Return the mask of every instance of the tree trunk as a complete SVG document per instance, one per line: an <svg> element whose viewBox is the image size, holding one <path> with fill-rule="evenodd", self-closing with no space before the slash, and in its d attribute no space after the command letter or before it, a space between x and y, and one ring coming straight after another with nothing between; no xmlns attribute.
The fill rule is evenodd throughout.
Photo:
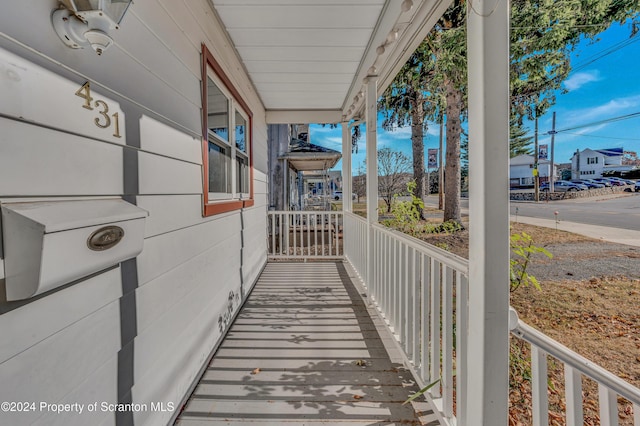
<svg viewBox="0 0 640 426"><path fill-rule="evenodd" d="M423 126L424 122L424 114L423 107L421 102L416 102L411 111L412 117L411 131L413 166L413 175L416 185L414 192L414 196L418 198L424 202L425 195L424 180L425 175L424 164L424 144L423 140L424 130ZM420 215L421 219L424 219L424 211L420 211Z"/></svg>
<svg viewBox="0 0 640 426"><path fill-rule="evenodd" d="M449 81L445 81L446 93L446 155L445 178L444 186L445 196L444 221L454 221L461 224L460 198L461 173L460 175L460 146L461 124L462 93Z"/></svg>

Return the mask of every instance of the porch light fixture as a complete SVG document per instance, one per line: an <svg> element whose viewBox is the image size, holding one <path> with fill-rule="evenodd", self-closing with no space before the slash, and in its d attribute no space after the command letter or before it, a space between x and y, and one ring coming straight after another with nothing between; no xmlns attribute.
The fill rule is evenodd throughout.
<svg viewBox="0 0 640 426"><path fill-rule="evenodd" d="M393 29L388 35L385 41L385 45L388 45L395 42L398 38L399 34L399 30L397 29Z"/></svg>
<svg viewBox="0 0 640 426"><path fill-rule="evenodd" d="M407 12L411 9L413 5L413 1L411 0L404 0L401 5L401 11L403 12Z"/></svg>
<svg viewBox="0 0 640 426"><path fill-rule="evenodd" d="M52 15L52 23L55 31L62 41L70 48L79 49L90 45L99 56L114 43L109 34L109 30L119 29L119 25L132 1L133 0L60 0L62 7L54 11Z"/></svg>

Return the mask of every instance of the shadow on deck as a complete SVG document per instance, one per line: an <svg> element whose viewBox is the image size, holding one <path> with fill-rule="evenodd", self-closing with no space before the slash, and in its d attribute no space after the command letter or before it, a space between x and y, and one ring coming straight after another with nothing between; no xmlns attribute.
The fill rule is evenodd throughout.
<svg viewBox="0 0 640 426"><path fill-rule="evenodd" d="M421 424L438 425L426 403L401 405L407 397L418 390L415 380L394 355L390 338L372 317L349 275L346 264L341 262L289 263L268 263L250 296L204 374L176 423L183 426L223 424L237 425L252 424L337 424L364 425Z"/></svg>

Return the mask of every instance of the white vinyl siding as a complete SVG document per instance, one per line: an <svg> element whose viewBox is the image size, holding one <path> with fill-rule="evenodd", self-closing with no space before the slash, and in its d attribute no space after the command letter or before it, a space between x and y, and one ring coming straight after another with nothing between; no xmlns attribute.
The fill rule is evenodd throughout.
<svg viewBox="0 0 640 426"><path fill-rule="evenodd" d="M1 301L0 328L7 337L0 353L0 397L4 400L46 401L51 403L104 401L117 403L119 356L123 343L134 345L134 382L131 389L132 403L171 402L177 407L206 359L220 339L219 318L228 312L228 293L247 294L266 260L266 211L267 129L264 109L224 35L213 19L209 0L178 1L154 0L133 3L120 29L114 34L115 44L100 58L91 49L69 50L51 33L51 11L54 6L49 2L11 2L8 12L0 15L0 48L17 54L32 64L67 81L65 86L52 86L55 96L43 90L17 92L11 109L1 107L0 162L0 201L126 197L150 213L146 220L144 250L138 257L135 293L136 335L132 341L121 342L122 266L118 266L14 308ZM253 153L230 144L239 154L230 167L252 154L254 170L254 205L242 210L224 213L203 218L201 55L201 42L207 43L254 115L250 129L248 115L245 137L252 136ZM72 95L88 78L95 93L117 101L123 113L122 139L111 140L112 130L103 138L97 137L91 116L87 126L72 129L57 118L51 123L31 113L23 120L24 111L16 109L21 102L48 111L57 112L59 93ZM38 412L0 420L4 424L115 424L115 415L109 412L93 417ZM172 412L135 412L135 424L168 424ZM80 98L78 110L61 109L71 122L84 118ZM246 183L230 172L228 181L242 193ZM136 192L125 192L126 182L135 182ZM230 121L236 120L235 109L231 109ZM5 276L0 258L0 280ZM239 309L239 300L231 309Z"/></svg>

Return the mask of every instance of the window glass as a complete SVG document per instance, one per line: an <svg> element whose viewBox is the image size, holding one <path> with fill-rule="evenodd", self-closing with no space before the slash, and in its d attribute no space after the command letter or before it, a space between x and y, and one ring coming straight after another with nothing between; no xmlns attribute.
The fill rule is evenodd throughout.
<svg viewBox="0 0 640 426"><path fill-rule="evenodd" d="M229 142L229 100L209 76L207 79L207 127L209 131L225 141Z"/></svg>
<svg viewBox="0 0 640 426"><path fill-rule="evenodd" d="M235 141L237 149L243 152L247 153L246 140L246 120L240 112L236 110L235 115Z"/></svg>
<svg viewBox="0 0 640 426"><path fill-rule="evenodd" d="M244 155L236 154L236 160L237 164L236 169L237 181L236 179L237 188L238 192L243 193L249 193L249 169L248 160Z"/></svg>
<svg viewBox="0 0 640 426"><path fill-rule="evenodd" d="M209 192L218 193L226 193L231 192L230 183L228 176L231 162L229 149L220 146L209 141Z"/></svg>

